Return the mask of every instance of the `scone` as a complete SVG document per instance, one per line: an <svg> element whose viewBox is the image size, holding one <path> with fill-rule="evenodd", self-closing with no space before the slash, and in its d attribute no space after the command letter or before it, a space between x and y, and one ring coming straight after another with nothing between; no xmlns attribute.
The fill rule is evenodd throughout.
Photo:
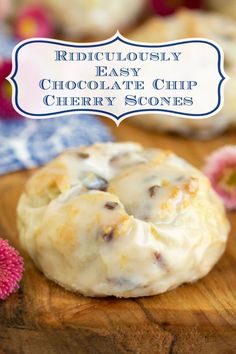
<svg viewBox="0 0 236 354"><path fill-rule="evenodd" d="M182 10L176 14L165 18L156 17L149 20L129 36L130 39L145 42L163 42L191 37L201 37L211 39L215 41L222 47L225 57L225 70L230 79L225 85L224 96L224 105L221 111L213 117L205 119L197 120L187 119L165 115L154 114L128 118L132 122L154 130L171 131L181 133L185 135L194 135L201 138L208 138L217 134L223 131L230 125L236 125L236 22L225 17L219 14L187 10Z"/></svg>
<svg viewBox="0 0 236 354"><path fill-rule="evenodd" d="M118 30L122 30L130 27L138 18L141 14L148 0L66 0L19 0L20 6L30 3L42 4L47 8L58 28L62 34L70 38L75 38L76 40L85 36L92 38L106 38L113 34Z"/></svg>
<svg viewBox="0 0 236 354"><path fill-rule="evenodd" d="M21 242L40 270L49 278L67 289L89 296L105 296L128 297L147 296L161 293L174 288L185 282L193 282L207 274L217 261L224 251L229 227L222 204L210 186L208 179L198 170L171 152L157 149L145 149L134 143L104 143L65 152L57 158L34 174L28 182L18 205L18 225Z"/></svg>

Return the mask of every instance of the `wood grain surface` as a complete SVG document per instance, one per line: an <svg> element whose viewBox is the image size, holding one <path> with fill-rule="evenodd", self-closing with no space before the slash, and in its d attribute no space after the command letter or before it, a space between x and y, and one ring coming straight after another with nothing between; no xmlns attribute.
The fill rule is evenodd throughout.
<svg viewBox="0 0 236 354"><path fill-rule="evenodd" d="M20 290L5 301L0 303L0 354L97 354L135 353L142 354L188 353L232 354L236 352L236 213L228 213L232 228L226 252L208 276L194 284L183 285L177 289L161 295L146 298L126 299L105 298L101 299L91 299L68 292L45 278L35 267L30 259L22 250L19 243L16 227L16 205L25 183L31 172L27 171L9 174L0 178L0 235L9 239L11 243L19 249L25 260L25 271ZM186 139L172 135L163 135L143 131L124 122L118 128L106 119L117 139L122 141L131 140L139 142L148 147L158 147L171 149L198 167L202 166L206 154L225 144L236 143L236 132L231 132L207 142Z"/></svg>

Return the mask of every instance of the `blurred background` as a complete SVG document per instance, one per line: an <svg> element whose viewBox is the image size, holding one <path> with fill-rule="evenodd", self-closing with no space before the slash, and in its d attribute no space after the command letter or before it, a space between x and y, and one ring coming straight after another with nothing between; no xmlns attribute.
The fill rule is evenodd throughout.
<svg viewBox="0 0 236 354"><path fill-rule="evenodd" d="M129 140L133 140L141 132L150 131L157 136L166 137L171 143L173 134L179 136L178 144L186 144L187 139L195 139L199 142L212 139L223 134L230 134L230 142L236 141L235 137L236 117L236 0L86 0L0 0L0 174L5 174L13 171L35 167L46 162L68 147L90 144L96 141L104 141L123 138L119 132L128 125ZM151 42L161 42L183 38L194 37L204 37L212 39L222 46L225 56L225 70L230 78L225 89L225 101L223 109L214 117L204 120L182 119L165 115L156 114L133 117L122 123L119 129L106 119L101 119L91 115L85 117L76 115L41 121L33 121L19 116L14 110L11 103L11 86L5 79L11 70L11 53L14 46L18 41L33 37L48 37L80 42L85 41L94 41L107 38L117 30L130 39Z"/></svg>

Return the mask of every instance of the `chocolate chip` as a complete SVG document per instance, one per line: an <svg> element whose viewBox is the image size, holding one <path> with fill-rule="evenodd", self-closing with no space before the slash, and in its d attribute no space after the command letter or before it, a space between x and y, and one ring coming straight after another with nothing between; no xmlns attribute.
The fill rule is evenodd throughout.
<svg viewBox="0 0 236 354"><path fill-rule="evenodd" d="M126 153L123 153L115 155L112 157L111 158L109 161L111 164L118 162L124 158L128 157L130 153L128 152L124 152Z"/></svg>
<svg viewBox="0 0 236 354"><path fill-rule="evenodd" d="M116 155L112 157L112 158L108 161L112 164L118 161L120 156L118 155Z"/></svg>
<svg viewBox="0 0 236 354"><path fill-rule="evenodd" d="M167 272L168 270L168 266L167 268L166 262L161 253L157 251L156 250L153 254L156 262L160 267L161 268L164 270L164 268Z"/></svg>
<svg viewBox="0 0 236 354"><path fill-rule="evenodd" d="M89 154L85 152L78 152L78 156L83 159L85 159L89 158Z"/></svg>
<svg viewBox="0 0 236 354"><path fill-rule="evenodd" d="M161 252L155 251L154 254L154 256L157 262L158 261L159 262L160 261L162 257L160 253Z"/></svg>
<svg viewBox="0 0 236 354"><path fill-rule="evenodd" d="M157 185L153 185L155 186L151 186L148 190L150 197L154 197L155 196L157 192L160 187Z"/></svg>
<svg viewBox="0 0 236 354"><path fill-rule="evenodd" d="M107 181L104 181L104 184L102 185L98 188L97 189L101 191L105 191L103 192L107 191L108 184Z"/></svg>
<svg viewBox="0 0 236 354"><path fill-rule="evenodd" d="M103 234L103 237L104 241L109 242L113 239L114 230L112 228L111 230Z"/></svg>
<svg viewBox="0 0 236 354"><path fill-rule="evenodd" d="M110 210L114 210L119 204L116 202L108 202L103 206L106 208Z"/></svg>

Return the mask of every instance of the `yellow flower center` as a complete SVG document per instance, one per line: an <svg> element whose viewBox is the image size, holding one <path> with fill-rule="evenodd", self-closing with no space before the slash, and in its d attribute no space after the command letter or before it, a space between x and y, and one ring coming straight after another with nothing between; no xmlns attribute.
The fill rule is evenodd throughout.
<svg viewBox="0 0 236 354"><path fill-rule="evenodd" d="M236 191L236 167L226 168L222 176L220 182L220 184L226 191L231 192Z"/></svg>
<svg viewBox="0 0 236 354"><path fill-rule="evenodd" d="M27 18L22 20L19 27L19 32L21 36L21 37L25 38L30 37L32 37L37 34L37 27L38 29L37 23L33 17L29 17Z"/></svg>
<svg viewBox="0 0 236 354"><path fill-rule="evenodd" d="M12 89L11 85L8 81L4 80L4 82L2 84L2 91L3 95L5 98L10 100L12 95Z"/></svg>

